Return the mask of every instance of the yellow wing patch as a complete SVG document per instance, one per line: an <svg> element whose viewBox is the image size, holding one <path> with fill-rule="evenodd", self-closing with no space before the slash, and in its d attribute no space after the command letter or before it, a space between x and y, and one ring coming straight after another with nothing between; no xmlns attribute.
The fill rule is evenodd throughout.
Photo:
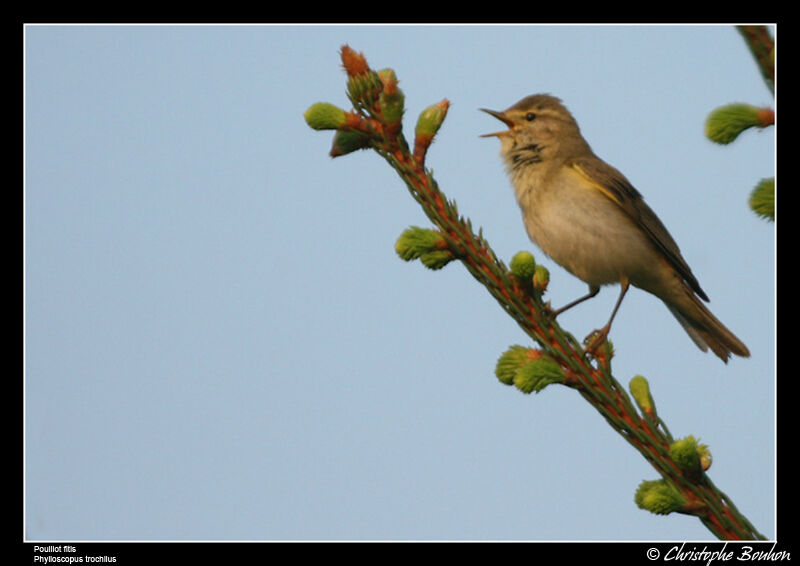
<svg viewBox="0 0 800 566"><path fill-rule="evenodd" d="M582 178L607 197L621 207L625 209L627 200L617 189L609 185L594 177L578 164L573 162L571 165L572 169L579 173Z"/></svg>

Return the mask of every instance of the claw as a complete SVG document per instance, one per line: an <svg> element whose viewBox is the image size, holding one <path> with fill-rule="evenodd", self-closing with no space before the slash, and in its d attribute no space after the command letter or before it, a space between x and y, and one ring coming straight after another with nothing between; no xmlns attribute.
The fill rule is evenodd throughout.
<svg viewBox="0 0 800 566"><path fill-rule="evenodd" d="M587 353L593 354L597 352L600 347L607 343L607 338L609 333L610 327L606 326L591 333L584 339L585 349Z"/></svg>

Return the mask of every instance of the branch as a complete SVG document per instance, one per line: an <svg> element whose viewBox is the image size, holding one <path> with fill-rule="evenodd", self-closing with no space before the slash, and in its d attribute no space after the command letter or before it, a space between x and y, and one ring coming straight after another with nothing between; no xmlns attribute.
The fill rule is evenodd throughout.
<svg viewBox="0 0 800 566"><path fill-rule="evenodd" d="M751 25L747 26L741 25L736 27L744 39L756 61L762 75L770 91L774 94L775 71L774 66L774 41L769 32L768 28L762 25L758 26Z"/></svg>
<svg viewBox="0 0 800 566"><path fill-rule="evenodd" d="M638 376L630 383L635 403L611 373L612 346L608 341L595 351L587 352L577 340L556 323L549 305L541 299L549 281L546 269L536 264L526 251L516 255L509 268L498 259L481 233L475 234L469 220L459 215L455 202L449 201L439 188L431 172L425 168L425 155L447 113L449 102L445 100L426 109L419 117L412 151L402 132L403 94L398 88L395 73L389 69L377 72L370 69L364 56L344 45L341 51L343 65L348 76L348 95L354 110L347 112L327 103L314 104L304 115L312 129L336 129L331 155L335 157L361 149L373 149L393 167L436 229L411 228L402 234L396 246L399 255L406 260L419 259L428 267L436 270L457 259L484 286L500 305L538 345L538 350L514 345L498 361L496 373L501 382L514 385L527 394L553 383L559 383L576 391L592 405L620 435L646 458L662 477L659 481L642 483L636 493L636 502L642 508L661 514L676 512L697 516L718 538L733 540L764 539L727 497L715 487L705 472L711 460L706 447L697 444L692 437L675 441L657 414L645 379Z"/></svg>

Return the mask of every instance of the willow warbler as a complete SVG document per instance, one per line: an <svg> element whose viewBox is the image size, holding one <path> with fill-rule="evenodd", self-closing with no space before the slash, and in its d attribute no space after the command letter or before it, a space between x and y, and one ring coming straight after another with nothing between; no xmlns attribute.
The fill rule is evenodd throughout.
<svg viewBox="0 0 800 566"><path fill-rule="evenodd" d="M599 330L589 345L591 351L606 339L615 315L630 285L638 287L660 298L700 349L706 352L709 348L726 363L731 354L748 357L748 348L711 313L701 300L709 301L669 232L633 186L619 171L596 156L583 137L575 120L558 98L543 93L526 97L503 112L481 109L508 125L508 130L485 135L500 138L501 155L515 192L529 237L545 254L589 286L588 294L555 311L555 315L598 294L601 286L620 283L621 291L607 324Z"/></svg>

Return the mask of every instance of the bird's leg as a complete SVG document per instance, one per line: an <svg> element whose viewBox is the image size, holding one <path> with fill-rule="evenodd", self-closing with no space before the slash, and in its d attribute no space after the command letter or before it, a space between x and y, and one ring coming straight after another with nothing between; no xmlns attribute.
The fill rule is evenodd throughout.
<svg viewBox="0 0 800 566"><path fill-rule="evenodd" d="M589 289L589 293L584 296L580 297L564 306L559 309L552 312L552 317L554 318L565 311L589 299L594 297L598 294L600 290L600 286L594 286L590 285Z"/></svg>
<svg viewBox="0 0 800 566"><path fill-rule="evenodd" d="M629 280L626 278L622 278L620 282L621 286L621 291L610 317L606 325L600 329L589 335L593 336L586 348L587 351L591 352L597 349L606 339L615 316L629 287Z"/></svg>

